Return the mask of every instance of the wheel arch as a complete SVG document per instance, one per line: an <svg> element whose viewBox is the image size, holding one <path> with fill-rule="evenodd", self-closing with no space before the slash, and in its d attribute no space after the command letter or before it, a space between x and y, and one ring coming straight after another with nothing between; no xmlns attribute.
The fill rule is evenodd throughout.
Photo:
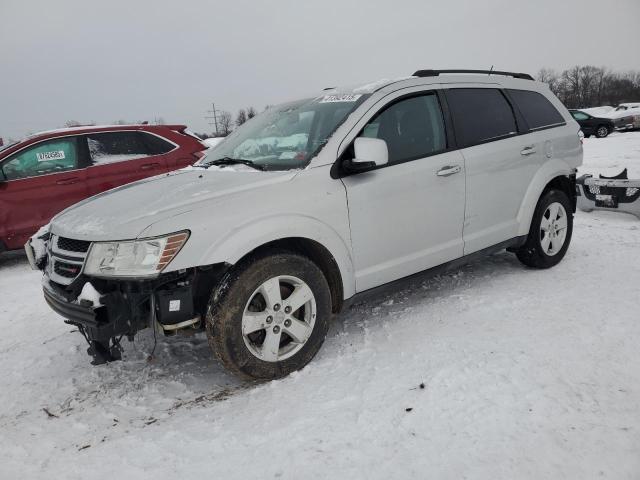
<svg viewBox="0 0 640 480"><path fill-rule="evenodd" d="M326 279L330 289L332 304L332 311L339 314L345 298L343 280L340 269L336 260L329 250L326 247L315 240L303 237L286 237L268 242L257 247L252 250L239 259L237 263L240 263L252 257L265 255L274 251L285 251L298 254L307 258L320 268Z"/></svg>
<svg viewBox="0 0 640 480"><path fill-rule="evenodd" d="M342 235L329 225L317 219L300 215L278 215L239 226L215 243L206 245L206 250L196 264L203 265L222 263L234 265L252 255L260 254L270 249L286 250L306 256L315 263L324 273L330 286L334 310L340 308L344 300L355 294L355 273L350 248L350 240L348 230Z"/></svg>
<svg viewBox="0 0 640 480"><path fill-rule="evenodd" d="M575 170L571 168L563 161L557 159L548 163L539 171L530 184L522 203L518 214L519 228L518 235L527 235L529 232L534 212L539 199L545 192L551 189L557 189L566 193L572 204L574 214L576 210Z"/></svg>

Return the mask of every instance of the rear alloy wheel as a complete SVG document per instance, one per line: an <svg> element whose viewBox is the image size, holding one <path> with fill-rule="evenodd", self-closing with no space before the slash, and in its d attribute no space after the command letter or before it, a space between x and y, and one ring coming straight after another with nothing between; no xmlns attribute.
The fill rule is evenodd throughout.
<svg viewBox="0 0 640 480"><path fill-rule="evenodd" d="M556 255L562 248L566 239L567 225L568 224L566 211L562 204L558 202L554 202L548 206L543 215L541 220L540 233L540 242L543 250L547 255L552 256Z"/></svg>
<svg viewBox="0 0 640 480"><path fill-rule="evenodd" d="M251 259L236 267L221 281L220 286L212 294L207 313L207 333L209 342L220 361L229 369L240 376L256 379L268 379L279 378L304 367L318 352L328 331L331 315L331 298L328 284L321 270L308 258L292 253L284 252Z"/></svg>
<svg viewBox="0 0 640 480"><path fill-rule="evenodd" d="M599 126L597 130L596 131L596 136L599 138L603 138L607 137L609 133L609 129L605 126Z"/></svg>
<svg viewBox="0 0 640 480"><path fill-rule="evenodd" d="M539 200L535 210L530 229L526 242L516 253L519 260L526 265L535 268L549 268L560 262L566 253L572 236L573 220L573 215L570 201L565 192L558 190L551 190L544 193Z"/></svg>

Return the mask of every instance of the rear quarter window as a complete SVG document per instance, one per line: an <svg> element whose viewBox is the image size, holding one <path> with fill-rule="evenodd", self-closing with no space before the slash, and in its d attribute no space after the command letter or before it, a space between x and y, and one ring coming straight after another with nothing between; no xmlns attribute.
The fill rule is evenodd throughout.
<svg viewBox="0 0 640 480"><path fill-rule="evenodd" d="M147 132L139 132L147 148L148 153L152 155L159 155L167 153L176 148L174 144L171 143L165 139Z"/></svg>
<svg viewBox="0 0 640 480"><path fill-rule="evenodd" d="M551 103L548 99L538 92L523 90L515 90L509 89L508 92L527 123L530 130L540 129L555 126L564 125L565 121L563 117Z"/></svg>
<svg viewBox="0 0 640 480"><path fill-rule="evenodd" d="M457 89L451 89L446 92L447 101L453 118L456 138L459 147L463 148L517 134L518 131L514 114L510 104L500 90L489 88L461 88Z"/></svg>

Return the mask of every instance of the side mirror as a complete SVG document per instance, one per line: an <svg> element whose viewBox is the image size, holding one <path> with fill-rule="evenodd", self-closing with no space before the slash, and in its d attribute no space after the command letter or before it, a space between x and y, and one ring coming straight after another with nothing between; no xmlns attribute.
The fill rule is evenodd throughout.
<svg viewBox="0 0 640 480"><path fill-rule="evenodd" d="M344 165L346 169L352 172L359 172L369 170L379 166L388 164L388 149L385 140L374 138L360 137L355 139L354 146L355 155L353 159L348 160Z"/></svg>

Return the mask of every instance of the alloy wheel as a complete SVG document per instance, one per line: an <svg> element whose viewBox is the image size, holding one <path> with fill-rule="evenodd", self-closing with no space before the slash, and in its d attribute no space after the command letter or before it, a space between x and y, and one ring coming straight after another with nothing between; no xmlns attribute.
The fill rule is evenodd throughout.
<svg viewBox="0 0 640 480"><path fill-rule="evenodd" d="M568 221L566 211L562 204L558 202L553 202L547 208L542 216L540 228L540 240L543 251L550 256L556 255L562 248L566 239Z"/></svg>
<svg viewBox="0 0 640 480"><path fill-rule="evenodd" d="M301 350L313 332L316 316L316 300L310 287L302 280L293 276L277 276L266 281L257 288L251 295L245 307L242 318L242 333L245 344L251 353L261 360L268 362L278 362L291 357Z"/></svg>

